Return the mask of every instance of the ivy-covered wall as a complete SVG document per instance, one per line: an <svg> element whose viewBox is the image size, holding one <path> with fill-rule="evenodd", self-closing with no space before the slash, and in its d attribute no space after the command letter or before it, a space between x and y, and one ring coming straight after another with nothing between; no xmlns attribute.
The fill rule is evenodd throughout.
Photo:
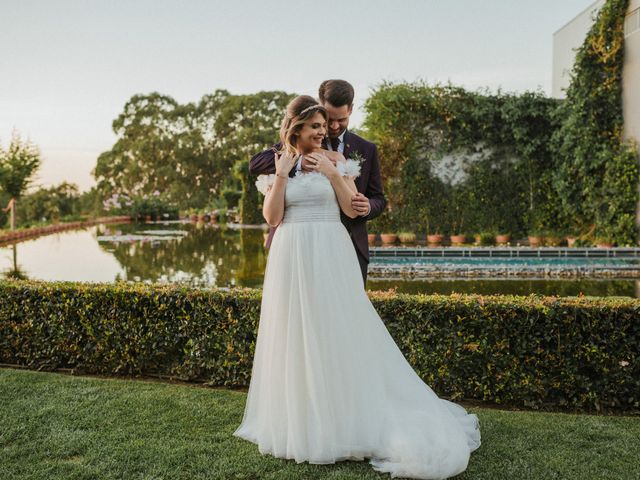
<svg viewBox="0 0 640 480"><path fill-rule="evenodd" d="M580 232L592 232L596 238L621 244L635 243L637 239L637 229L635 223L639 176L637 152L636 147L623 141L622 79L624 59L624 20L629 4L629 0L608 0L600 10L583 44L577 52L570 85L567 91L567 97L557 113L563 119L560 128L554 133L552 146L558 167L553 176L553 181L563 223Z"/></svg>
<svg viewBox="0 0 640 480"><path fill-rule="evenodd" d="M557 127L555 112L559 101L543 97L541 93L513 94L472 92L450 85L429 85L425 83L401 84L384 83L377 89L365 104L367 135L378 144L385 190L389 200L389 208L383 216L371 224L373 229L396 231L408 229L422 233L459 234L486 232L524 234L533 230L557 228L555 206L549 194L553 161L549 148L551 136Z"/></svg>

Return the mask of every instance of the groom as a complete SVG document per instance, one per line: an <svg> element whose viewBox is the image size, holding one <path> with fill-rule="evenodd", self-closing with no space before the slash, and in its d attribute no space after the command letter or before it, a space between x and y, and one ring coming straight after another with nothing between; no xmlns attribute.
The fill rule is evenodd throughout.
<svg viewBox="0 0 640 480"><path fill-rule="evenodd" d="M324 148L342 153L344 158L361 159L361 174L354 180L358 193L352 197L352 206L360 215L352 220L341 212L341 219L350 235L356 251L364 282L366 283L369 254L366 222L380 215L386 206L380 171L380 165L376 145L347 130L350 116L353 110L354 88L345 80L326 80L319 87L319 100L328 112L328 137ZM251 159L249 168L252 175L275 173L275 153L281 145L277 144L273 147L257 154ZM308 165L305 158L291 170L289 176L293 177L298 169L306 170ZM267 248L270 245L275 229L271 228L267 241Z"/></svg>

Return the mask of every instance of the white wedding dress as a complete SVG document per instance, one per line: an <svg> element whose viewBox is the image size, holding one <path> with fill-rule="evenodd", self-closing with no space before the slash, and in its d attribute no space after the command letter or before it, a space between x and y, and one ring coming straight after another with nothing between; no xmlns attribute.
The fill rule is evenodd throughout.
<svg viewBox="0 0 640 480"><path fill-rule="evenodd" d="M347 459L358 460L368 458L375 471L391 473L392 477L444 479L466 470L471 452L480 446L480 434L477 416L454 403L438 397L414 371L402 354L366 295L354 246L341 220L338 202L328 178L319 172L299 174L287 182L285 197L285 215L273 238L265 272L261 312L251 378L243 419L233 435L257 444L260 453L317 464L327 464ZM357 176L360 165L350 160L340 166L342 173ZM264 194L275 176L261 176L256 184Z"/></svg>

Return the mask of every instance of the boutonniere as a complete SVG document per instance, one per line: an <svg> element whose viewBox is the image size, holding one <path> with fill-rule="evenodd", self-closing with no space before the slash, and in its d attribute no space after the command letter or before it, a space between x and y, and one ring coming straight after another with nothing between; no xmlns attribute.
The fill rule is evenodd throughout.
<svg viewBox="0 0 640 480"><path fill-rule="evenodd" d="M352 160L359 163L363 163L366 159L360 152L356 151L350 153L349 157L346 159L351 160Z"/></svg>
<svg viewBox="0 0 640 480"><path fill-rule="evenodd" d="M339 165L339 169L343 175L346 175L354 178L360 176L361 168L362 163L366 160L360 152L355 151L351 152L344 163Z"/></svg>

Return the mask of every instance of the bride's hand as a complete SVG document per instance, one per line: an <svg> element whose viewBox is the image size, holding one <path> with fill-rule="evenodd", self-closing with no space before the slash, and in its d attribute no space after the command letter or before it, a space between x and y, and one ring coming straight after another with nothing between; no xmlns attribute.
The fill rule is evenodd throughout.
<svg viewBox="0 0 640 480"><path fill-rule="evenodd" d="M334 174L338 173L335 165L323 151L319 152L314 152L306 155L306 158L308 158L311 164L309 167L311 171L317 171L324 174L328 177Z"/></svg>
<svg viewBox="0 0 640 480"><path fill-rule="evenodd" d="M276 175L283 177L288 177L291 170L295 164L297 159L297 155L286 151L284 153L276 154L275 157L275 161Z"/></svg>

